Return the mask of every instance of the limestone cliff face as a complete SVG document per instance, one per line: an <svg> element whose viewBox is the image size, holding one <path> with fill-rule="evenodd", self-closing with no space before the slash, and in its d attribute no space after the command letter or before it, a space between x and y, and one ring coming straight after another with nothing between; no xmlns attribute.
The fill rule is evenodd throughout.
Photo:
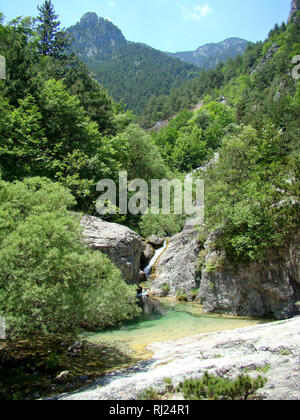
<svg viewBox="0 0 300 420"><path fill-rule="evenodd" d="M232 269L230 262L221 252L209 251L214 234L210 235L205 245L207 252L206 263L221 260L223 269L210 273L203 268L201 276L197 269L200 247L197 240L198 231L188 224L183 231L169 240L168 248L161 257L156 265L151 286L151 293L156 296L163 296L167 294L172 297L176 297L178 291L189 293L193 289L199 288L200 283L199 298L205 312L218 312L241 316L261 317L268 316L280 319L286 319L299 313L299 306L295 304L300 301L300 233L295 235L283 249L270 251L267 255L265 262L260 264L254 262L249 266L241 265Z"/></svg>
<svg viewBox="0 0 300 420"><path fill-rule="evenodd" d="M300 299L300 250L299 246L300 236L298 233L284 249L269 252L264 263L260 264L252 263L249 267L241 266L236 269L231 269L228 262L223 263L224 269L214 272L202 271L202 277L199 297L201 300L205 311L209 312L218 311L235 315L248 316L274 316L278 319L284 319L299 313L296 304ZM206 262L213 259L218 259L221 255L216 252L209 252L206 258ZM209 240L205 246L209 248Z"/></svg>
<svg viewBox="0 0 300 420"><path fill-rule="evenodd" d="M288 19L288 23L290 23L293 19L294 18L296 13L300 11L300 1L298 0L293 0L291 4L291 11Z"/></svg>
<svg viewBox="0 0 300 420"><path fill-rule="evenodd" d="M81 220L81 224L84 229L83 233L84 237L85 243L95 250L100 251L108 256L113 263L119 268L125 281L130 284L136 284L139 282L140 274L140 263L143 245L140 237L135 232L124 226L112 223L104 222L100 218L88 216L86 216Z"/></svg>

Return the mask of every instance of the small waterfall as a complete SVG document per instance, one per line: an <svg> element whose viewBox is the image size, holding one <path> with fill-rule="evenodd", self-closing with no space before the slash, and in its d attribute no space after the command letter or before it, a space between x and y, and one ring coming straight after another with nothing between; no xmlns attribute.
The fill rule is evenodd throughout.
<svg viewBox="0 0 300 420"><path fill-rule="evenodd" d="M157 261L163 253L165 250L167 246L167 241L165 240L162 248L158 249L155 253L155 254L148 265L144 270L145 273L147 278L150 276L152 269Z"/></svg>

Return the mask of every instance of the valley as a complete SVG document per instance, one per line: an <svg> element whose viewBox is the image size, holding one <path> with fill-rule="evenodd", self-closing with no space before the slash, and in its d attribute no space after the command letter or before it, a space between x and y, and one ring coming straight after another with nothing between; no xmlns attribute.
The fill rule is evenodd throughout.
<svg viewBox="0 0 300 420"><path fill-rule="evenodd" d="M0 11L0 61L4 66L0 84L0 399L132 400L295 400L300 399L299 378L300 251L299 247L300 209L300 84L296 69L300 52L300 0L293 0L289 17L281 23L274 23L265 40L249 43L241 38L228 38L219 44L207 44L195 51L170 55L141 43L128 41L116 24L94 12L85 13L79 21L68 29L63 29L52 0L44 0L38 8L36 17L20 17L9 23ZM205 18L210 9L198 8L184 17L198 21ZM203 217L197 218L185 210L197 202ZM196 185L205 186L200 199L196 195Z"/></svg>

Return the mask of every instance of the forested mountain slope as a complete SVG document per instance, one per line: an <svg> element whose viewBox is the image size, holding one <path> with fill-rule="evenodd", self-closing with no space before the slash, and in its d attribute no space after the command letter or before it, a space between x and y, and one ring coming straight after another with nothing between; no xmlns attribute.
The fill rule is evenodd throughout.
<svg viewBox="0 0 300 420"><path fill-rule="evenodd" d="M191 108L205 98L207 102L212 99L216 100L225 96L228 103L235 106L243 96L249 100L248 91L251 95L259 95L258 102L265 102L271 91L275 95L288 89L287 85L291 83L290 78L286 79L286 75L291 73L293 65L291 59L299 54L296 28L292 28L291 23L297 23L297 11L299 7L298 0L293 0L290 16L288 20L289 24L288 29L284 22L280 25L276 24L270 32L268 37L264 42L260 41L255 44L248 44L243 54L234 59L230 58L225 63L221 63L214 69L207 71L202 70L198 77L171 91L170 95L153 96L148 103L139 121L146 127L152 127L158 120L163 120L186 108Z"/></svg>
<svg viewBox="0 0 300 420"><path fill-rule="evenodd" d="M73 40L72 48L93 72L96 78L116 101L122 101L128 108L136 113L141 112L152 95L168 94L171 89L194 77L198 74L198 70L194 65L181 62L180 60L169 57L163 53L143 44L126 41L120 30L109 21L99 17L94 13L86 13L79 22L67 30Z"/></svg>

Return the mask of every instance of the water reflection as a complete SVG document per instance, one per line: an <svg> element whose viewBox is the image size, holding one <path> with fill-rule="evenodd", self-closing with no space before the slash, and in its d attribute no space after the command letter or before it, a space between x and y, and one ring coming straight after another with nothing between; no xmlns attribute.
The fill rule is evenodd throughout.
<svg viewBox="0 0 300 420"><path fill-rule="evenodd" d="M146 296L143 296L141 300L142 300L143 310L143 314L149 317L149 316L153 315L155 319L156 317L157 319L157 315L163 316L165 315L167 311L162 304L162 303L157 300L150 298Z"/></svg>
<svg viewBox="0 0 300 420"><path fill-rule="evenodd" d="M143 312L139 318L127 323L120 328L111 328L105 331L94 334L88 334L88 341L96 344L101 342L118 343L130 348L136 356L143 358L148 358L152 355L147 352L146 347L151 343L182 338L199 334L204 333L235 329L258 324L266 321L254 319L242 318L213 314L204 314L201 309L201 306L189 303L181 303L167 298L159 299L155 299L144 296L140 299L143 306Z"/></svg>

